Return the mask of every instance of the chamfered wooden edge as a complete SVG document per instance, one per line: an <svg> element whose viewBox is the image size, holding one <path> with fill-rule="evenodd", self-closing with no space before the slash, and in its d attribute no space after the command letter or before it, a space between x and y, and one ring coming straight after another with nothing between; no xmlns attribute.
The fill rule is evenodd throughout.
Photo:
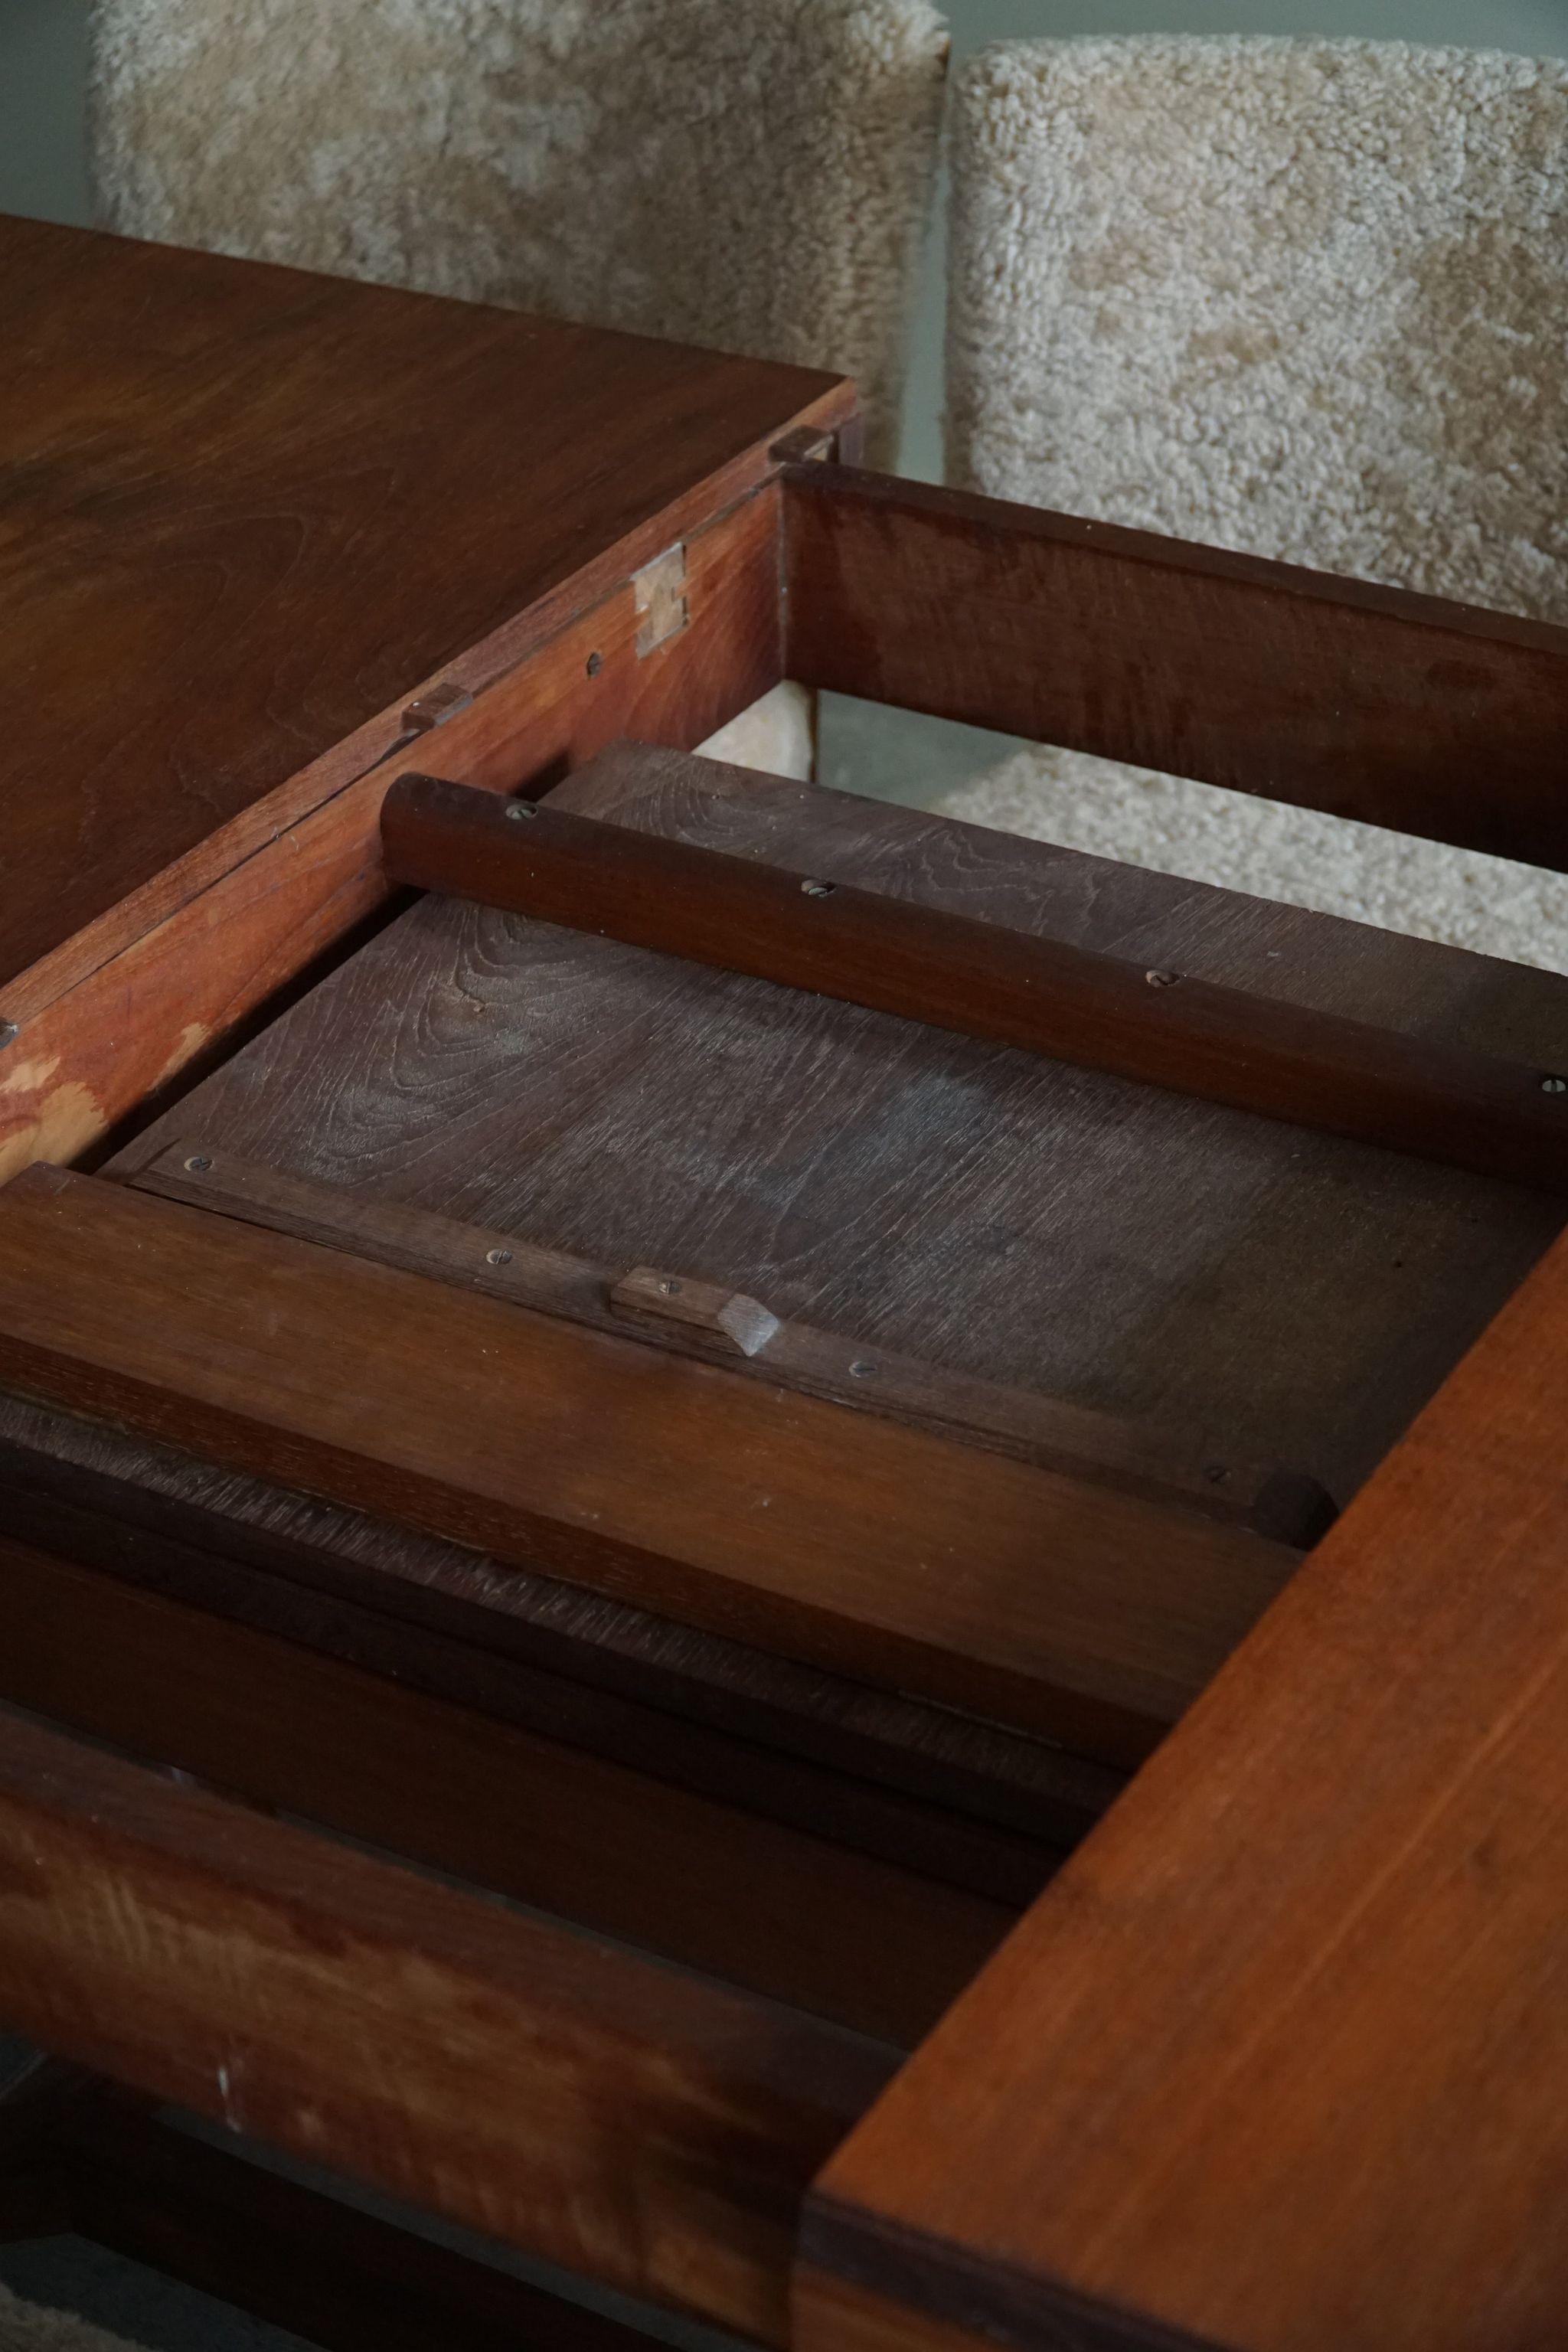
<svg viewBox="0 0 1568 2352"><path fill-rule="evenodd" d="M716 1368L143 1194L113 1182L37 1167L0 1192L0 1381L19 1393L176 1443L219 1462L357 1507L871 1685L919 1692L1122 1762L1148 1751L1289 1576L1300 1556L1264 1538L808 1398L751 1384Z"/></svg>
<svg viewBox="0 0 1568 2352"><path fill-rule="evenodd" d="M0 1718L0 2014L50 2051L652 2302L684 2309L773 2345L786 2342L784 2288L804 2182L887 2078L892 2058L878 2045L415 1875L15 1718Z"/></svg>
<svg viewBox="0 0 1568 2352"><path fill-rule="evenodd" d="M588 551L581 567L432 678L414 679L395 703L0 990L0 1181L38 1158L77 1159L118 1124L154 1106L181 1070L217 1051L385 906L388 895L376 837L384 761L419 740L430 763L492 791L542 790L627 728L686 745L701 740L784 677L779 588L779 458L768 434L608 548ZM686 550L685 625L644 652L637 575L672 546ZM804 429L853 445L856 394L846 381L778 430Z"/></svg>
<svg viewBox="0 0 1568 2352"><path fill-rule="evenodd" d="M1260 1624L815 2183L803 2231L794 2340L803 2352L1004 2343L1021 2352L1207 2346L1245 2352L1487 2352L1557 2340L1568 2305L1568 2248L1558 2222L1568 2150L1568 2039L1563 2031L1568 1831L1562 1725L1568 1704L1568 1471L1560 1404L1568 1376L1568 1239L1528 1279Z"/></svg>
<svg viewBox="0 0 1568 2352"><path fill-rule="evenodd" d="M415 772L391 784L381 809L384 851L392 878L819 993L1368 1143L1451 1162L1501 1180L1568 1192L1568 1087L1556 1074L1180 974L960 914L533 803L510 802ZM604 756L615 763L662 764L658 750L622 745ZM683 759L681 767L699 775L707 762Z"/></svg>
<svg viewBox="0 0 1568 2352"><path fill-rule="evenodd" d="M1568 730L1568 629L1074 517L824 463L791 467L784 475L787 674L811 687L843 691L1556 868L1568 866L1562 746Z"/></svg>

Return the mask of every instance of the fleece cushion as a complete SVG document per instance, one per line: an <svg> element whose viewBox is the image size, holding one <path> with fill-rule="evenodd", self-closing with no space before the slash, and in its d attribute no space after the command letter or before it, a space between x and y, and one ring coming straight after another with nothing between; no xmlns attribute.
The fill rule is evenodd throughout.
<svg viewBox="0 0 1568 2352"><path fill-rule="evenodd" d="M0 2352L137 2352L137 2348L70 2314L23 2302L0 2284Z"/></svg>
<svg viewBox="0 0 1568 2352"><path fill-rule="evenodd" d="M986 492L1568 623L1568 63L1402 43L1163 37L1001 45L973 61L958 92L950 359L950 465L954 479ZM1562 887L1530 871L1053 751L1019 756L952 797L953 814L1561 969L1568 959Z"/></svg>
<svg viewBox="0 0 1568 2352"><path fill-rule="evenodd" d="M890 457L923 226L934 170L948 42L929 0L93 0L90 127L98 210L104 226L137 235L853 373L866 395L873 462Z"/></svg>

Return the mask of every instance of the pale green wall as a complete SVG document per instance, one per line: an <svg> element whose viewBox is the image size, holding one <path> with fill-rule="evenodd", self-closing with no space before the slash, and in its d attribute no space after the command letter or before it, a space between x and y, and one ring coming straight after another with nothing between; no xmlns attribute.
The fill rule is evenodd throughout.
<svg viewBox="0 0 1568 2352"><path fill-rule="evenodd" d="M0 210L80 223L88 217L82 115L87 0L0 0Z"/></svg>

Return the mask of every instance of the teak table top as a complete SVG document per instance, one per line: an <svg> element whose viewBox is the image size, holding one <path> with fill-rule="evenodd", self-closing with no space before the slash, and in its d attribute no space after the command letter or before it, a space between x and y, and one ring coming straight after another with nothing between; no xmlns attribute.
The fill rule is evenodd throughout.
<svg viewBox="0 0 1568 2352"><path fill-rule="evenodd" d="M0 592L5 613L5 847L0 862L0 985L410 688L833 389L829 375L13 218L0 221Z"/></svg>
<svg viewBox="0 0 1568 2352"><path fill-rule="evenodd" d="M0 224L5 829L0 866L0 2017L68 2061L778 2352L1518 2352L1568 2337L1568 1778L1563 1737L1568 1562L1568 981L721 766L696 751L775 686L847 691L1563 867L1568 632L857 470L853 388L831 377L26 223ZM214 2265L231 2193L262 2310L328 2345L327 2200L262 2216L195 2137L77 2077L38 2178L21 2179L17 2104L0 2095L0 2235L82 2223L131 2252L172 2244L151 2174L192 2187L176 2257ZM539 2298L547 2352L633 2352L631 2331L554 2306Z"/></svg>

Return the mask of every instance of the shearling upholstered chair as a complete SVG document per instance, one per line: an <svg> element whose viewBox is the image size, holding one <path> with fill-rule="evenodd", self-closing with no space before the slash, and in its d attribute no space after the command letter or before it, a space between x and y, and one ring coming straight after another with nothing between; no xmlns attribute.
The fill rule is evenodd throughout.
<svg viewBox="0 0 1568 2352"><path fill-rule="evenodd" d="M92 0L90 144L101 224L134 235L854 373L866 399L868 461L889 463L941 118L948 42L930 0ZM718 747L801 766L803 698L784 694Z"/></svg>
<svg viewBox="0 0 1568 2352"><path fill-rule="evenodd" d="M1568 64L1484 52L1356 41L1152 37L1003 44L973 60L958 90L949 361L949 465L953 480L989 493L1568 623ZM1568 970L1568 880L1060 751L1028 750L949 797L949 812L1183 875Z"/></svg>

